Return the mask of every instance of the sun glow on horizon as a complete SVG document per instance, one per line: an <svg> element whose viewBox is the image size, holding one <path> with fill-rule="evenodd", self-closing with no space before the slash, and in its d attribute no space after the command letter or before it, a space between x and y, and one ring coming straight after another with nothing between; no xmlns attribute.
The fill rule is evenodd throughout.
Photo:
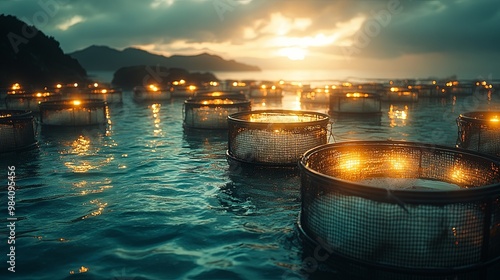
<svg viewBox="0 0 500 280"><path fill-rule="evenodd" d="M307 53L307 50L303 48L295 47L291 47L289 48L284 48L279 50L278 53L280 56L284 56L291 60L304 60L305 57Z"/></svg>

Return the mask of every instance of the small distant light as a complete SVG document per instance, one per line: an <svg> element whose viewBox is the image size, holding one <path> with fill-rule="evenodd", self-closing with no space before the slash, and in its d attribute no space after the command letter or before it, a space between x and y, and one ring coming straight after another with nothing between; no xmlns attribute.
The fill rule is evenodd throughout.
<svg viewBox="0 0 500 280"><path fill-rule="evenodd" d="M74 100L73 102L73 106L74 105L76 106L81 105L81 101L79 100Z"/></svg>
<svg viewBox="0 0 500 280"><path fill-rule="evenodd" d="M73 85L74 87L78 87L78 83L74 83Z"/></svg>
<svg viewBox="0 0 500 280"><path fill-rule="evenodd" d="M57 88L59 89L63 87L62 86L61 84L57 84L56 87Z"/></svg>
<svg viewBox="0 0 500 280"><path fill-rule="evenodd" d="M98 83L94 83L93 86L97 88L99 86Z"/></svg>

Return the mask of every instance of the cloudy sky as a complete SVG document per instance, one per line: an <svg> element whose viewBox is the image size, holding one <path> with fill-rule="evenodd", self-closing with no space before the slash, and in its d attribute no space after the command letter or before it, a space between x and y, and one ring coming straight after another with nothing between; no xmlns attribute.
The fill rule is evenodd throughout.
<svg viewBox="0 0 500 280"><path fill-rule="evenodd" d="M326 70L340 76L413 78L457 76L461 78L500 78L500 1L494 0L289 0L39 0L0 0L0 13L9 14L37 27L60 42L63 50L68 53L94 45L104 45L119 49L135 47L163 55L209 53L258 66L265 70L276 69Z"/></svg>

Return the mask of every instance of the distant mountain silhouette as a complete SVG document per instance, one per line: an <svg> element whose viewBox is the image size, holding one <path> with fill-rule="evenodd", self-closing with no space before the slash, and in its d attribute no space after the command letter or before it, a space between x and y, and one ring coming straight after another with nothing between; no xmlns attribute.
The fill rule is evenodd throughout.
<svg viewBox="0 0 500 280"><path fill-rule="evenodd" d="M219 56L206 53L191 56L175 55L169 57L153 54L146 51L134 48L127 48L121 51L105 46L93 46L68 54L72 57L78 60L87 71L115 71L123 67L142 65L155 65L170 68L181 68L190 71L260 71L260 67L240 63L233 60L225 60Z"/></svg>
<svg viewBox="0 0 500 280"><path fill-rule="evenodd" d="M38 88L45 86L52 86L58 83L72 83L77 82L81 83L87 81L87 75L86 71L79 63L76 59L64 54L57 41L53 37L49 37L35 27L29 25L13 16L0 14L0 87L7 87L15 83L19 83L23 86L27 87Z"/></svg>

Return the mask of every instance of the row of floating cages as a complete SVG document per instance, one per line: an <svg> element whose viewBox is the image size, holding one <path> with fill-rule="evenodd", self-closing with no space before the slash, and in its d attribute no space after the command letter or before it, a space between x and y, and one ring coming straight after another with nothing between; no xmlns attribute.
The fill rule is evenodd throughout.
<svg viewBox="0 0 500 280"><path fill-rule="evenodd" d="M170 89L172 97L176 97L187 98L191 97L195 94L197 90L199 90L198 86L192 84L188 84L186 81L181 79L181 80L177 81L173 81L171 84L171 88Z"/></svg>
<svg viewBox="0 0 500 280"><path fill-rule="evenodd" d="M34 120L32 112L28 110L15 110L8 109L4 110L0 110L0 153L12 152L36 147L37 141L36 142Z"/></svg>
<svg viewBox="0 0 500 280"><path fill-rule="evenodd" d="M251 110L251 101L247 100L243 93L236 91L216 91L214 92L202 92L198 93L193 97L185 100L183 110L183 125L185 128L204 129L228 129L228 116L235 113Z"/></svg>
<svg viewBox="0 0 500 280"><path fill-rule="evenodd" d="M389 87L391 88L386 88L381 95L381 100L383 101L400 102L417 102L418 100L418 95L419 97L418 91L414 91L412 87Z"/></svg>
<svg viewBox="0 0 500 280"><path fill-rule="evenodd" d="M309 91L313 90L310 84L305 84L302 82L296 81L292 81L288 82L280 79L279 84L282 89L284 93L289 93L300 94L305 91Z"/></svg>
<svg viewBox="0 0 500 280"><path fill-rule="evenodd" d="M353 263L412 274L422 274L447 273L475 269L500 260L500 163L496 157L453 147L398 141L354 141L322 145L307 151L300 160L299 165L301 180L301 210L299 220L299 229L307 247L314 248L323 247L331 253L328 262L335 264L334 259L343 259Z"/></svg>
<svg viewBox="0 0 500 280"><path fill-rule="evenodd" d="M107 103L100 99L84 99L80 100L77 99L73 100L62 100L48 101L40 103L40 121L42 125L49 126L83 126L104 125L108 123Z"/></svg>
<svg viewBox="0 0 500 280"><path fill-rule="evenodd" d="M62 98L62 94L53 92L43 91L39 92L29 93L24 92L22 93L9 93L5 96L4 101L5 105L7 109L18 110L29 110L33 112L39 112L39 103L52 100L58 100Z"/></svg>
<svg viewBox="0 0 500 280"><path fill-rule="evenodd" d="M256 85L250 87L249 93L249 97L252 98L258 97L273 98L282 98L283 96L283 90L281 86L271 82L261 82L260 84Z"/></svg>
<svg viewBox="0 0 500 280"><path fill-rule="evenodd" d="M441 87L437 85L426 84L424 85L416 85L411 87L418 92L418 96L421 97L444 97L446 96L445 92Z"/></svg>
<svg viewBox="0 0 500 280"><path fill-rule="evenodd" d="M461 114L457 119L458 132L457 143L457 147L494 155L500 157L500 111L474 111Z"/></svg>
<svg viewBox="0 0 500 280"><path fill-rule="evenodd" d="M380 95L372 93L360 92L349 92L347 93L339 93L330 95L330 111L332 115L352 114L361 115L376 115L381 114L381 99Z"/></svg>
<svg viewBox="0 0 500 280"><path fill-rule="evenodd" d="M162 101L171 100L172 96L172 93L170 89L161 88L157 85L156 85L150 84L152 85L144 86L137 86L133 88L133 97L134 101L138 102L147 101Z"/></svg>
<svg viewBox="0 0 500 280"><path fill-rule="evenodd" d="M311 103L328 104L330 100L330 96L332 93L332 89L330 89L330 86L326 86L322 88L321 87L308 90L305 90L299 93L300 95L300 99L299 99L301 103Z"/></svg>
<svg viewBox="0 0 500 280"><path fill-rule="evenodd" d="M123 102L122 91L121 89L114 88L104 85L97 83L92 84L94 85L89 85L88 89L88 93L85 97L88 99L100 99L104 101L108 104L121 103Z"/></svg>
<svg viewBox="0 0 500 280"><path fill-rule="evenodd" d="M476 89L476 86L472 84L461 84L457 81L453 81L451 82L447 82L445 87L443 88L443 92L447 95L459 96L468 95L473 95Z"/></svg>
<svg viewBox="0 0 500 280"><path fill-rule="evenodd" d="M240 91L244 93L245 95L249 95L251 85L252 85L256 82L248 80L247 81L233 80L225 80L223 84L222 85L222 89L228 91Z"/></svg>
<svg viewBox="0 0 500 280"><path fill-rule="evenodd" d="M256 110L236 113L229 115L227 120L228 124L228 149L226 155L230 164L249 164L253 166L276 167L296 167L299 159L305 151L322 144L327 143L329 116L318 112L310 111L302 111L275 109L268 110Z"/></svg>

